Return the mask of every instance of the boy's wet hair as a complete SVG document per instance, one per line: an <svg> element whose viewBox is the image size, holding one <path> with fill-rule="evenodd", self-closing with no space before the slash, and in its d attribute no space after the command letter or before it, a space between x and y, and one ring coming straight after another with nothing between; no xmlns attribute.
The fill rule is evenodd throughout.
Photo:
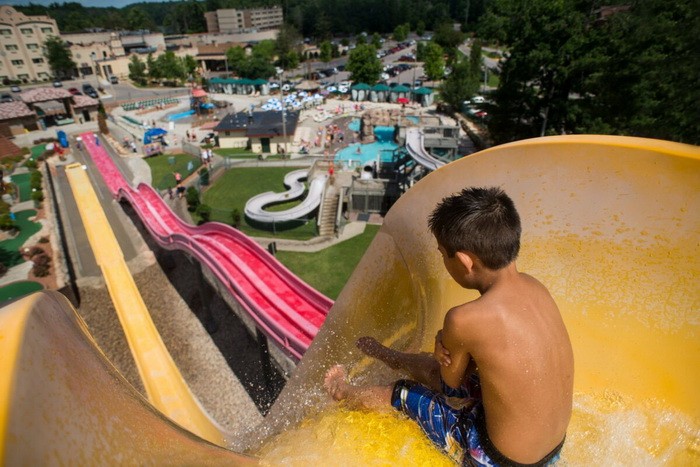
<svg viewBox="0 0 700 467"><path fill-rule="evenodd" d="M489 269L501 269L516 259L520 248L521 225L519 216L512 200L504 191L497 187L479 188L464 188L460 193L446 197L435 207L428 220L430 230L451 258L458 251L467 251L475 254Z"/></svg>

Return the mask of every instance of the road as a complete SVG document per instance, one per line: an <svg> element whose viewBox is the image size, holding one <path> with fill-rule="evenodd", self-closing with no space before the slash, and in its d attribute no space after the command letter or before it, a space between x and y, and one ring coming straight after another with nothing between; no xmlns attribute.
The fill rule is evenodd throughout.
<svg viewBox="0 0 700 467"><path fill-rule="evenodd" d="M101 277L102 273L96 261L87 238L83 223L77 208L63 165L56 165L54 181L61 217L65 226L66 238L76 272L77 278ZM139 249L134 243L134 239L140 238L135 232L135 228L118 202L114 199L103 181L99 172L86 152L76 149L75 135L71 135L71 147L73 151L74 161L84 165L106 215L121 247L125 260L128 261L138 256ZM124 174L130 174L129 169L123 165L120 157L114 158Z"/></svg>

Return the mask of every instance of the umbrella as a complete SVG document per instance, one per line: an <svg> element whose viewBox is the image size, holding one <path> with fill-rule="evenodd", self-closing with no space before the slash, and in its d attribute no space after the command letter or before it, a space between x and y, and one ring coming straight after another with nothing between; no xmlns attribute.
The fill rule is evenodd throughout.
<svg viewBox="0 0 700 467"><path fill-rule="evenodd" d="M410 101L409 99L404 97L401 97L397 99L397 103L402 104L406 104L410 103Z"/></svg>

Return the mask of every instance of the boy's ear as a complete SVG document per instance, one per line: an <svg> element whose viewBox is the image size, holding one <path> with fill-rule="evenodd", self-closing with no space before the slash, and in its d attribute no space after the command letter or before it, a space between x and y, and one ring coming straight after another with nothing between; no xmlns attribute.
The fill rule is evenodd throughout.
<svg viewBox="0 0 700 467"><path fill-rule="evenodd" d="M471 255L466 252L462 251L456 251L455 255L459 261L465 268L470 273L474 266L474 261Z"/></svg>

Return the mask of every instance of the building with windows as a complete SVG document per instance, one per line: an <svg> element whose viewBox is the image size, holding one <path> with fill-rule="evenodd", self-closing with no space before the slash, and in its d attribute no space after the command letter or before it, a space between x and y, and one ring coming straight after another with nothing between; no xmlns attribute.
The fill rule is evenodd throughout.
<svg viewBox="0 0 700 467"><path fill-rule="evenodd" d="M251 9L221 9L214 11L205 13L205 18L207 25L207 29L209 33L237 33L257 30L259 31L279 28L283 23L283 12L281 6L274 6Z"/></svg>
<svg viewBox="0 0 700 467"><path fill-rule="evenodd" d="M48 62L44 54L43 44L51 36L59 36L59 31L56 21L48 16L27 16L6 5L0 5L0 83L20 82L25 83L50 80L52 75Z"/></svg>

